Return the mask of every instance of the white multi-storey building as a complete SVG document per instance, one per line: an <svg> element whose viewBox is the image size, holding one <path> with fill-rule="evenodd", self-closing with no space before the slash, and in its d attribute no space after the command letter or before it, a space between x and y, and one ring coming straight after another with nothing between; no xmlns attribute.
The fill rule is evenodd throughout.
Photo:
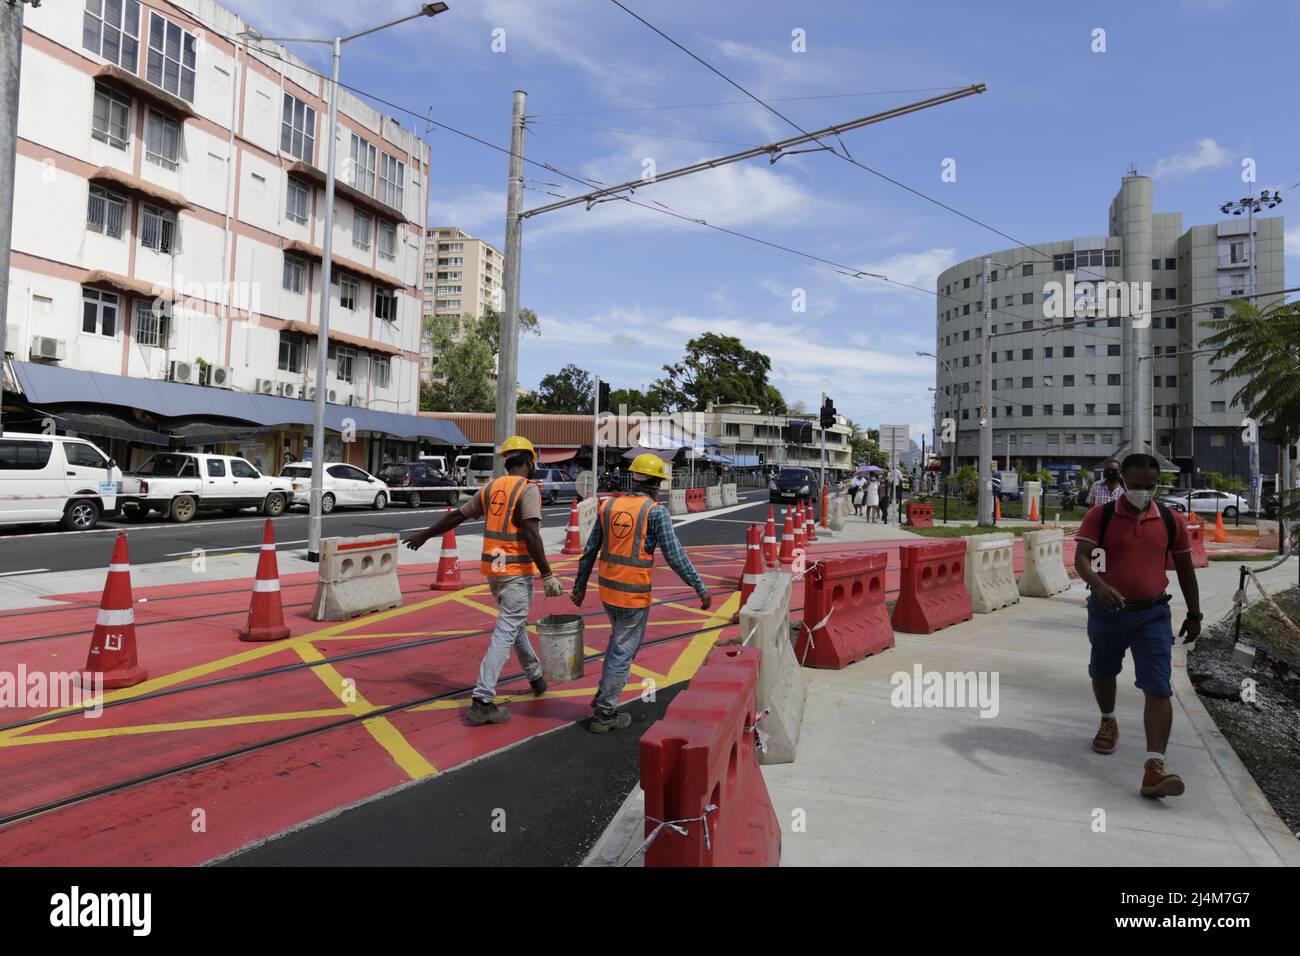
<svg viewBox="0 0 1300 956"><path fill-rule="evenodd" d="M503 281L504 259L500 251L485 241L473 238L457 227L431 227L425 230L425 246L423 268L423 313L425 320L438 316L447 316L460 322L465 316L482 317L489 306L499 312L503 307ZM429 338L425 335L422 345L423 375L426 380L432 380L436 356Z"/></svg>
<svg viewBox="0 0 1300 956"><path fill-rule="evenodd" d="M304 456L312 396L318 384L329 389L331 428L342 432L346 417L366 437L399 441L383 453L363 442L326 450L370 465L403 450L400 440L438 440L418 416L421 333L420 284L431 148L416 135L345 91L339 97L337 143L327 143L329 81L276 44L242 38L249 25L208 0L88 0L29 8L24 33L7 348L28 401L45 407L75 397L84 407L88 390L72 373L94 373L106 415L117 412L173 440L166 423L209 407L214 418L258 428L271 460L285 450ZM337 172L331 288L321 288L328 149L334 148ZM191 401L170 385L153 389L160 407L142 407L138 387L122 387L118 404L112 377L202 387L205 401ZM330 301L330 350L327 382L316 382L318 323L322 295Z"/></svg>

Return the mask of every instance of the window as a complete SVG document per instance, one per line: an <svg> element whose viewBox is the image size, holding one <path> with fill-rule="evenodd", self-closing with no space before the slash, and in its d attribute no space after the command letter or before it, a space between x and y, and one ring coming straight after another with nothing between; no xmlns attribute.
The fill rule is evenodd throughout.
<svg viewBox="0 0 1300 956"><path fill-rule="evenodd" d="M1162 298L1161 289L1157 288L1153 288L1152 293L1152 301L1158 301Z"/></svg>
<svg viewBox="0 0 1300 956"><path fill-rule="evenodd" d="M963 315L969 315L970 311L970 305L966 303L963 307Z"/></svg>
<svg viewBox="0 0 1300 956"><path fill-rule="evenodd" d="M969 409L962 409L962 420L969 420Z"/></svg>
<svg viewBox="0 0 1300 956"><path fill-rule="evenodd" d="M289 93L285 91L283 104L281 151L308 163L314 162L314 143L316 127L316 110Z"/></svg>
<svg viewBox="0 0 1300 956"><path fill-rule="evenodd" d="M1169 375L1165 377L1165 383L1166 387L1177 387L1177 375Z"/></svg>
<svg viewBox="0 0 1300 956"><path fill-rule="evenodd" d="M380 287L375 290L375 316L386 321L397 321L397 296L392 290Z"/></svg>
<svg viewBox="0 0 1300 956"><path fill-rule="evenodd" d="M1021 413L1023 417L1029 417L1033 415L1033 405L1022 405L1022 411Z"/></svg>
<svg viewBox="0 0 1300 956"><path fill-rule="evenodd" d="M282 285L285 290L302 295L305 291L307 265L304 260L290 255L285 255L284 260Z"/></svg>
<svg viewBox="0 0 1300 956"><path fill-rule="evenodd" d="M1095 345L1085 345L1085 357L1095 357L1097 353Z"/></svg>
<svg viewBox="0 0 1300 956"><path fill-rule="evenodd" d="M361 137L354 133L351 137L351 156L353 180L352 185L369 195L374 195L377 151L375 146L364 141Z"/></svg>
<svg viewBox="0 0 1300 956"><path fill-rule="evenodd" d="M1096 384L1096 374L1085 374L1085 385L1093 388Z"/></svg>
<svg viewBox="0 0 1300 956"><path fill-rule="evenodd" d="M378 251L380 256L391 261L396 259L396 224L381 219L378 223Z"/></svg>
<svg viewBox="0 0 1300 956"><path fill-rule="evenodd" d="M1152 258L1152 270L1157 271L1161 269L1161 258Z"/></svg>
<svg viewBox="0 0 1300 956"><path fill-rule="evenodd" d="M1211 411L1214 413L1226 413L1226 403L1223 401L1211 401Z"/></svg>
<svg viewBox="0 0 1300 956"><path fill-rule="evenodd" d="M1003 387L1009 389L1013 387L1013 378L1005 378L1004 381Z"/></svg>
<svg viewBox="0 0 1300 956"><path fill-rule="evenodd" d="M1176 259L1174 258L1165 258L1165 270L1175 270L1177 266Z"/></svg>
<svg viewBox="0 0 1300 956"><path fill-rule="evenodd" d="M1029 276L1033 275L1033 263L1029 263L1022 266L1022 276Z"/></svg>
<svg viewBox="0 0 1300 956"><path fill-rule="evenodd" d="M1086 403L1084 407L1086 416L1094 416L1096 413L1096 405L1093 403Z"/></svg>
<svg viewBox="0 0 1300 956"><path fill-rule="evenodd" d="M404 187L405 165L394 157L384 152L381 156L381 179L379 200L396 209L403 209L403 193Z"/></svg>
<svg viewBox="0 0 1300 956"><path fill-rule="evenodd" d="M1075 385L1075 376L1071 374L1063 375L1063 387L1071 387Z"/></svg>
<svg viewBox="0 0 1300 956"><path fill-rule="evenodd" d="M46 467L51 459L53 441L4 440L0 442L0 471L23 470L38 470Z"/></svg>
<svg viewBox="0 0 1300 956"><path fill-rule="evenodd" d="M87 229L114 238L122 238L126 203L126 198L97 185L91 183L89 190L87 217Z"/></svg>
<svg viewBox="0 0 1300 956"><path fill-rule="evenodd" d="M227 473L224 460L212 458L206 462L206 469L208 477L225 477Z"/></svg>
<svg viewBox="0 0 1300 956"><path fill-rule="evenodd" d="M970 357L971 356L967 355L962 357L962 363L963 367L969 367L970 363Z"/></svg>
<svg viewBox="0 0 1300 956"><path fill-rule="evenodd" d="M1043 378L1043 386L1049 388L1054 387L1054 376L1050 375L1044 375Z"/></svg>
<svg viewBox="0 0 1300 956"><path fill-rule="evenodd" d="M1121 375L1113 373L1107 375L1107 385L1116 386L1121 384Z"/></svg>
<svg viewBox="0 0 1300 956"><path fill-rule="evenodd" d="M993 297L991 301L991 309L997 310L998 306L998 297ZM996 325L994 329L996 332Z"/></svg>
<svg viewBox="0 0 1300 956"><path fill-rule="evenodd" d="M1049 359L1053 357L1054 351L1054 347L1044 347L1044 357Z"/></svg>
<svg viewBox="0 0 1300 956"><path fill-rule="evenodd" d="M168 255L179 252L179 240L176 214L171 211L144 204L143 209L141 236L141 243L143 247Z"/></svg>
<svg viewBox="0 0 1300 956"><path fill-rule="evenodd" d="M970 286L970 277L965 277L963 280L963 288L968 289Z"/></svg>
<svg viewBox="0 0 1300 956"><path fill-rule="evenodd" d="M1032 388L1033 382L1032 376L1022 376L1022 381L1021 388Z"/></svg>
<svg viewBox="0 0 1300 956"><path fill-rule="evenodd" d="M196 54L197 40L195 36L157 14L150 12L150 31L146 78L151 83L188 102L194 102ZM106 7L111 0L105 0Z"/></svg>
<svg viewBox="0 0 1300 956"><path fill-rule="evenodd" d="M1054 406L1051 404L1044 404L1043 409L1043 415L1049 416L1053 414L1053 410Z"/></svg>
<svg viewBox="0 0 1300 956"><path fill-rule="evenodd" d="M1074 257L1073 253L1067 253L1063 254L1057 254L1053 256L1053 272L1068 271L1072 271L1074 267Z"/></svg>
<svg viewBox="0 0 1300 956"><path fill-rule="evenodd" d="M170 306L163 304L160 299L153 301L136 301L134 322L134 333L137 345L167 349L168 345L168 337L171 323ZM157 300L158 307L154 308Z"/></svg>
<svg viewBox="0 0 1300 956"><path fill-rule="evenodd" d="M374 386L378 388L389 388L391 377L391 359L387 357L373 356L371 362L371 375Z"/></svg>
<svg viewBox="0 0 1300 956"><path fill-rule="evenodd" d="M1032 360L1033 356L1033 348L1026 348L1022 349L1021 356L1022 360Z"/></svg>
<svg viewBox="0 0 1300 956"><path fill-rule="evenodd" d="M1034 325L1033 320L1027 320L1021 322L1021 330L1032 330Z"/></svg>
<svg viewBox="0 0 1300 956"><path fill-rule="evenodd" d="M1215 307L1211 310L1213 319L1223 319L1225 316L1225 309L1222 307Z"/></svg>
<svg viewBox="0 0 1300 956"><path fill-rule="evenodd" d="M119 149L125 150L129 140L129 124L131 109L131 101L113 91L97 85L94 94L92 129L93 138Z"/></svg>
<svg viewBox="0 0 1300 956"><path fill-rule="evenodd" d="M310 191L308 186L299 180L289 176L287 188L287 194L286 217L290 220L302 224L306 224L308 220L308 210Z"/></svg>
<svg viewBox="0 0 1300 956"><path fill-rule="evenodd" d="M360 210L354 209L354 218L352 234L353 246L362 250L369 251L371 244L371 217L366 213Z"/></svg>
<svg viewBox="0 0 1300 956"><path fill-rule="evenodd" d="M1112 416L1121 414L1121 408L1119 403L1109 403L1107 407L1108 409L1107 414Z"/></svg>
<svg viewBox="0 0 1300 956"><path fill-rule="evenodd" d="M303 363L304 345L303 338L298 334L281 331L279 341L279 354L278 367L281 371L285 371L297 373L302 371Z"/></svg>
<svg viewBox="0 0 1300 956"><path fill-rule="evenodd" d="M63 446L68 464L74 466L106 469L110 466L108 460L95 448L91 445L77 442L65 442Z"/></svg>
<svg viewBox="0 0 1300 956"><path fill-rule="evenodd" d="M1073 416L1075 413L1075 408L1074 404L1063 404L1062 413L1065 416Z"/></svg>
<svg viewBox="0 0 1300 956"><path fill-rule="evenodd" d="M356 353L355 349L347 347L337 347L335 352L336 368L336 378L341 382L353 383L353 366Z"/></svg>
<svg viewBox="0 0 1300 956"><path fill-rule="evenodd" d="M116 338L120 299L117 294L83 287L83 333L100 335L110 338Z"/></svg>
<svg viewBox="0 0 1300 956"><path fill-rule="evenodd" d="M358 280L343 274L340 278L340 307L352 311L356 310L360 289Z"/></svg>
<svg viewBox="0 0 1300 956"><path fill-rule="evenodd" d="M83 47L133 74L137 73L138 61L140 12L137 0L86 0L83 24Z"/></svg>
<svg viewBox="0 0 1300 956"><path fill-rule="evenodd" d="M1033 303L1033 293L1022 293L1022 303L1020 304L1028 305Z"/></svg>
<svg viewBox="0 0 1300 956"><path fill-rule="evenodd" d="M1121 353L1121 347L1119 344L1107 345L1107 356L1119 356Z"/></svg>
<svg viewBox="0 0 1300 956"><path fill-rule="evenodd" d="M180 153L180 125L174 120L150 110L146 126L146 159L166 169L174 171L178 168Z"/></svg>
<svg viewBox="0 0 1300 956"><path fill-rule="evenodd" d="M256 479L261 477L260 473L248 462L241 459L231 459L230 466L231 475L236 478L243 478Z"/></svg>

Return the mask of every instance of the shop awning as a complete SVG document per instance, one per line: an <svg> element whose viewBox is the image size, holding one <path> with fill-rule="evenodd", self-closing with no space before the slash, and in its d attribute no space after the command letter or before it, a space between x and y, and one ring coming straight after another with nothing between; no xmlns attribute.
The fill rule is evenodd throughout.
<svg viewBox="0 0 1300 956"><path fill-rule="evenodd" d="M202 445L232 442L243 442L266 429L262 427L250 427L247 423L199 418L168 421L162 428L167 434L180 439L187 445Z"/></svg>
<svg viewBox="0 0 1300 956"><path fill-rule="evenodd" d="M314 402L248 393L233 390L119 376L27 362L13 362L13 369L26 400L33 404L68 404L109 406L120 409L138 409L168 419L197 417L231 419L253 426L308 425L314 422ZM325 426L332 431L343 432L346 422L358 431L371 431L409 440L423 439L435 444L462 446L470 444L457 426L445 420L393 413L358 407L326 404Z"/></svg>
<svg viewBox="0 0 1300 956"><path fill-rule="evenodd" d="M188 102L163 90L124 68L111 64L105 64L97 69L94 75L95 80L118 89L132 96L138 96L155 106L180 117L183 121L195 118L197 114Z"/></svg>
<svg viewBox="0 0 1300 956"><path fill-rule="evenodd" d="M191 209L191 204L180 194L118 169L106 166L98 168L87 177L89 181L102 184L150 201L158 205L174 210Z"/></svg>
<svg viewBox="0 0 1300 956"><path fill-rule="evenodd" d="M380 217L399 224L405 222L406 218L403 212L349 184L336 175L335 189L338 196ZM327 172L303 161L295 161L288 166L287 172L291 175L305 178L323 187L327 184Z"/></svg>
<svg viewBox="0 0 1300 956"><path fill-rule="evenodd" d="M552 448L550 449L539 449L538 454L538 464L551 464L569 461L578 455L579 448Z"/></svg>
<svg viewBox="0 0 1300 956"><path fill-rule="evenodd" d="M39 410L60 422L65 430L101 438L113 438L167 448L169 442L167 437L121 415L99 408L75 407Z"/></svg>

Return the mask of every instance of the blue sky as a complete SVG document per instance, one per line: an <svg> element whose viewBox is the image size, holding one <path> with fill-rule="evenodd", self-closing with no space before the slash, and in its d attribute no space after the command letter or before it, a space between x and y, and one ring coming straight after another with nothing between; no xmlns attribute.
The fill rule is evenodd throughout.
<svg viewBox="0 0 1300 956"><path fill-rule="evenodd" d="M808 130L974 83L987 83L987 93L844 135L844 143L857 160L1029 244L1106 232L1105 213L1128 163L1155 177L1155 211L1184 211L1184 226L1216 219L1219 203L1245 194L1239 163L1248 156L1258 164L1258 188L1286 189L1282 214L1300 224L1300 135L1292 106L1300 79L1293 43L1300 30L1300 0L1154 0L1076 4L1032 2L816 2L623 0L628 6ZM696 335L708 330L732 334L773 357L773 380L789 400L815 406L823 389L860 425L905 422L928 434L934 363L913 353L933 349L934 298L834 271L627 204L612 201L585 212L581 206L529 219L525 228L522 300L540 315L543 335L523 341L519 380L528 387L571 360L621 387L644 387ZM511 91L529 92L527 157L610 184L638 178L648 158L661 171L790 135L796 131L743 95L606 0L450 0L450 12L359 41L345 49L344 82L498 144L508 145ZM637 198L737 231L928 289L948 264L1014 244L825 152L760 160L643 188ZM430 224L455 225L502 246L506 156L444 131L434 131ZM225 0L264 33L330 34L365 27L416 8L414 0L318 0L310 5L274 0ZM526 207L581 190L551 172L529 167ZM1300 229L1288 227L1288 277L1295 279ZM941 182L941 163L956 160L956 182ZM1092 51L1095 28L1105 29L1105 53ZM796 288L806 293L806 312L791 310ZM795 29L804 31L806 52L791 50ZM504 30L505 52L493 52L493 30ZM294 51L323 66L320 50Z"/></svg>

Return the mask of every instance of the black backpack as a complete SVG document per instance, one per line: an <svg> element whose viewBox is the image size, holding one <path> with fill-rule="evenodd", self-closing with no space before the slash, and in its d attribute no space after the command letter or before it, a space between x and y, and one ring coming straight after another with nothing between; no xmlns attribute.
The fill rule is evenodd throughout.
<svg viewBox="0 0 1300 956"><path fill-rule="evenodd" d="M1167 539L1166 552L1170 551L1176 532L1175 523L1172 512L1158 500L1154 502L1167 532ZM1097 545L1098 549L1102 547L1107 527L1114 515L1117 501L1113 500L1103 506L1103 510L1100 519L1100 526Z"/></svg>

